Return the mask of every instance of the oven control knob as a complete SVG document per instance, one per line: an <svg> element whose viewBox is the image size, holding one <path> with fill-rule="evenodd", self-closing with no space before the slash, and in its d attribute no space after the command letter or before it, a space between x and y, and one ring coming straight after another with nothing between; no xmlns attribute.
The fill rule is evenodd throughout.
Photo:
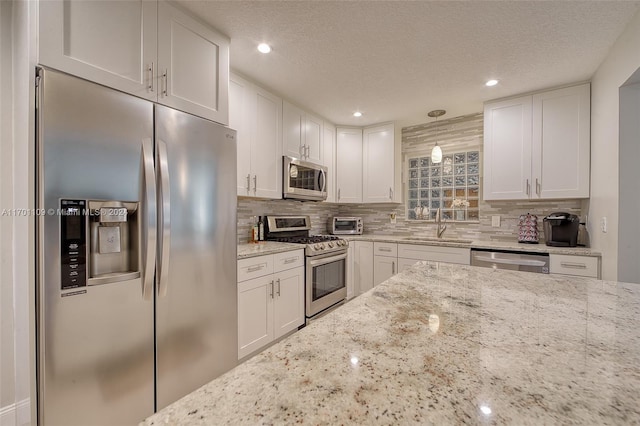
<svg viewBox="0 0 640 426"><path fill-rule="evenodd" d="M316 243L313 248L317 250L321 249L321 245L318 243Z"/></svg>
<svg viewBox="0 0 640 426"><path fill-rule="evenodd" d="M327 244L329 248L333 248L334 247L334 243L332 242L328 242Z"/></svg>

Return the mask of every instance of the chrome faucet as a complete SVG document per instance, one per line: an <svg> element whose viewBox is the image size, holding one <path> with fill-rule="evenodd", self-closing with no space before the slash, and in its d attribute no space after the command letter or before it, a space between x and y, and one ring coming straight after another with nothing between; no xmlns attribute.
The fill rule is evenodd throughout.
<svg viewBox="0 0 640 426"><path fill-rule="evenodd" d="M447 227L446 224L442 226L442 216L440 208L438 208L436 212L435 218L436 224L437 222L437 238L441 238Z"/></svg>

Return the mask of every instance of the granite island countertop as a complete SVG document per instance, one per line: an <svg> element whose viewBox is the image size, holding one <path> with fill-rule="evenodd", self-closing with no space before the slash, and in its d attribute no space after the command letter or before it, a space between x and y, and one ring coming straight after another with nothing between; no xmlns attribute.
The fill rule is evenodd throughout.
<svg viewBox="0 0 640 426"><path fill-rule="evenodd" d="M640 424L640 285L601 281L593 279L421 262L349 302L142 422L146 425L283 424L449 424L455 423L524 424Z"/></svg>

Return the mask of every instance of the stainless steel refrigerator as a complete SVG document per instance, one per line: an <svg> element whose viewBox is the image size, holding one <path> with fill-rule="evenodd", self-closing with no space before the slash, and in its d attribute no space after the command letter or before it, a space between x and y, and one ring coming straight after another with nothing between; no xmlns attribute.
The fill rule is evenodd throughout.
<svg viewBox="0 0 640 426"><path fill-rule="evenodd" d="M236 132L218 124L49 69L39 69L37 96L37 251L37 363L39 424L49 425L115 425L134 424L237 365L236 220Z"/></svg>

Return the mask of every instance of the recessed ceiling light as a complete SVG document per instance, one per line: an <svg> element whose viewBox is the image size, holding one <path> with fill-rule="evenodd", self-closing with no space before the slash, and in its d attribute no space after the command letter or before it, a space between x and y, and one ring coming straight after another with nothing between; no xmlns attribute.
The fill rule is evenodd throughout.
<svg viewBox="0 0 640 426"><path fill-rule="evenodd" d="M356 117L361 117L362 115L362 113L358 111L357 111L353 113L353 116Z"/></svg>
<svg viewBox="0 0 640 426"><path fill-rule="evenodd" d="M498 80L493 79L488 81L484 84L489 87L490 87L494 86L498 84Z"/></svg>
<svg viewBox="0 0 640 426"><path fill-rule="evenodd" d="M258 45L257 49L262 53L268 53L271 51L271 47L269 45L265 43L262 43Z"/></svg>

